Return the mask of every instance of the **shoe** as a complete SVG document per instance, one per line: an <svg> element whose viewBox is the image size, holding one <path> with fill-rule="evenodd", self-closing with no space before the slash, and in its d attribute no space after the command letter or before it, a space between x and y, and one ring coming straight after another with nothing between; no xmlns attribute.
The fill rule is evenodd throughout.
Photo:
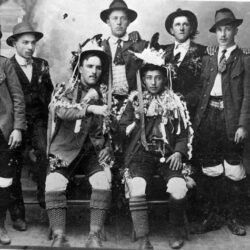
<svg viewBox="0 0 250 250"><path fill-rule="evenodd" d="M13 221L13 228L17 230L18 231L25 231L27 230L27 226L26 221L20 218L16 219L18 220Z"/></svg>
<svg viewBox="0 0 250 250"><path fill-rule="evenodd" d="M0 227L0 243L4 245L7 245L11 243L11 241L8 235L7 231L4 226L2 227Z"/></svg>
<svg viewBox="0 0 250 250"><path fill-rule="evenodd" d="M67 241L66 237L63 231L62 230L58 230L54 232L53 233L53 241L51 245L51 247L62 247L69 248L70 246L70 245Z"/></svg>
<svg viewBox="0 0 250 250"><path fill-rule="evenodd" d="M101 248L102 246L102 242L100 237L98 233L92 233L92 231L89 235L85 246L87 247L85 248Z"/></svg>
<svg viewBox="0 0 250 250"><path fill-rule="evenodd" d="M138 239L139 241L139 249L142 250L152 250L154 249L148 237L146 236L144 237L142 237Z"/></svg>
<svg viewBox="0 0 250 250"><path fill-rule="evenodd" d="M184 244L184 237L183 233L184 227L183 229L178 227L174 227L173 229L173 233L171 239L169 241L169 246L173 249L180 249Z"/></svg>
<svg viewBox="0 0 250 250"><path fill-rule="evenodd" d="M201 223L192 227L190 231L193 234L203 234L212 231L218 230L223 226L224 222L222 218L220 216L213 212L210 212L207 217L204 218Z"/></svg>
<svg viewBox="0 0 250 250"><path fill-rule="evenodd" d="M227 225L229 229L232 233L233 234L239 236L244 236L246 235L246 231L245 227L238 222L236 218L231 218L227 220Z"/></svg>

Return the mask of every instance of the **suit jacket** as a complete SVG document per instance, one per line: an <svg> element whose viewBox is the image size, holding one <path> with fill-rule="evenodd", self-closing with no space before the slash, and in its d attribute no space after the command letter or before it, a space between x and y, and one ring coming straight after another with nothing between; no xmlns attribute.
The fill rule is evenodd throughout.
<svg viewBox="0 0 250 250"><path fill-rule="evenodd" d="M25 111L25 105L23 93L21 87L14 69L9 59L5 58L1 56L0 59L0 129L4 136L7 141L8 141L10 135L13 130L14 129L26 130Z"/></svg>
<svg viewBox="0 0 250 250"><path fill-rule="evenodd" d="M138 123L136 126L129 137L130 138L126 138L126 129L128 125L135 121L134 109L131 102L128 103L119 123L119 131L118 135L122 143L127 142L125 154L125 166L128 167L130 162L133 157L138 151L142 145L140 140L141 138L141 127ZM187 152L188 148L187 146L188 142L188 137L187 130L185 130L183 126L180 135L175 135L176 129L175 127L173 132L173 129L169 121L165 126L166 136L170 146L174 152L180 152L182 155L187 156ZM146 137L150 136L153 128L157 123L156 119L161 119L160 115L157 118L153 117L145 117L145 129Z"/></svg>
<svg viewBox="0 0 250 250"><path fill-rule="evenodd" d="M179 66L176 66L176 78L173 79L173 91L177 93L181 93L184 97L185 101L187 102L187 106L191 116L191 120L193 120L196 111L200 96L202 87L200 80L201 68L202 56L205 54L206 48L205 46L195 43L191 41L189 49L186 54L183 60ZM175 44L168 44L170 45L161 46L165 51L165 59L166 63L173 62L174 57L173 52L174 54L174 48Z"/></svg>
<svg viewBox="0 0 250 250"><path fill-rule="evenodd" d="M250 55L244 55L240 49L236 48L231 54L226 63L226 70L222 74L222 95L224 103L224 108L226 127L228 139L233 140L236 131L239 126L242 126L250 132L249 127L250 129ZM210 94L213 87L214 83L217 73L218 62L217 61L218 52L213 56L206 56L203 58L202 67L201 82L203 85L202 96L197 113L195 121L195 125L196 129L199 126L204 113L208 106Z"/></svg>
<svg viewBox="0 0 250 250"><path fill-rule="evenodd" d="M33 68L31 82L29 80L25 74L21 67L16 60L15 56L10 59L14 67L22 87L24 93L26 108L26 114L28 122L31 118L33 122L34 120L38 119L42 120L46 122L48 118L48 106L50 102L51 96L53 89L53 84L52 84L49 72L49 66L47 61L43 59L35 57L32 57L33 62L32 63Z"/></svg>
<svg viewBox="0 0 250 250"><path fill-rule="evenodd" d="M139 53L143 51L146 46L147 42L143 40L141 40L136 42L128 41L124 41L123 47L122 49L122 53L125 63L126 71L126 75L129 87L129 92L130 92L137 89L136 76L137 71L139 70L142 64L141 60L136 58L133 54L128 51L130 50ZM110 64L114 58L112 58L112 56L111 51L108 39L104 40L103 39L103 44L104 50L110 57ZM107 84L108 80L108 76L107 75L105 81Z"/></svg>
<svg viewBox="0 0 250 250"><path fill-rule="evenodd" d="M73 108L69 108L59 107L55 109L55 111L57 118L56 127L48 143L48 153L51 155L58 156L62 161L68 165L75 159L80 152L83 147L84 143L89 139L94 147L95 151L98 152L105 147L109 147L110 146L108 138L104 135L102 131L103 117L91 114L87 114L86 110L89 104L95 104L99 105L102 103L100 101L96 101L93 103L83 104L82 100L86 94L86 91L83 91L79 103L82 103L84 109L80 110ZM78 87L72 92L68 93L64 98L64 101L71 104L76 102L78 94ZM74 132L76 121L78 119L82 120L80 132L76 133ZM51 109L50 112L53 112L53 106L50 106Z"/></svg>

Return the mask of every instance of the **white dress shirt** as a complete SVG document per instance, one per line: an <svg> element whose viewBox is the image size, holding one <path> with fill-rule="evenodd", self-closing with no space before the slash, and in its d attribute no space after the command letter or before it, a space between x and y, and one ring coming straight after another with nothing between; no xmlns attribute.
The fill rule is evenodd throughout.
<svg viewBox="0 0 250 250"><path fill-rule="evenodd" d="M213 96L222 96L222 81L221 74L222 73L218 72L215 79L214 85L211 91L210 95ZM232 51L236 49L237 45L234 45L229 48L226 49L226 50L225 57L227 61L229 58L232 52ZM222 51L225 50L225 48L219 47L218 55L217 59L218 63L219 66L219 62L222 55Z"/></svg>
<svg viewBox="0 0 250 250"><path fill-rule="evenodd" d="M186 40L185 42L181 43L180 43L176 41L175 42L174 52L174 56L180 52L180 54L179 63L177 65L179 66L183 60L186 54L189 49L190 45L190 39Z"/></svg>
<svg viewBox="0 0 250 250"><path fill-rule="evenodd" d="M32 58L31 60L27 60L27 59L22 57L16 53L15 56L15 58L17 62L20 66L24 72L30 82L31 82L33 69L32 62Z"/></svg>
<svg viewBox="0 0 250 250"><path fill-rule="evenodd" d="M112 59L112 70L113 82L112 89L114 94L123 95L124 95L128 94L129 88L126 76L126 70L125 65L116 65L113 63L115 56L119 39L123 40L122 41L121 44L122 48L123 46L124 41L128 41L129 38L127 32L123 37L119 38L112 36L109 38L109 42L111 51Z"/></svg>

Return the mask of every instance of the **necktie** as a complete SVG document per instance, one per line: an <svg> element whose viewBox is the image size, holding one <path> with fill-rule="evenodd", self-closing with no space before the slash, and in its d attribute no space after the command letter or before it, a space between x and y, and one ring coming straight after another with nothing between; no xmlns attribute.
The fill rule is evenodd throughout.
<svg viewBox="0 0 250 250"><path fill-rule="evenodd" d="M122 48L121 44L122 40L120 39L118 39L117 43L117 47L114 60L114 64L117 65L123 65L125 64L122 54Z"/></svg>
<svg viewBox="0 0 250 250"><path fill-rule="evenodd" d="M220 58L218 68L218 72L222 73L223 72L226 70L226 59L225 54L227 51L225 48L223 51L222 49L222 54Z"/></svg>

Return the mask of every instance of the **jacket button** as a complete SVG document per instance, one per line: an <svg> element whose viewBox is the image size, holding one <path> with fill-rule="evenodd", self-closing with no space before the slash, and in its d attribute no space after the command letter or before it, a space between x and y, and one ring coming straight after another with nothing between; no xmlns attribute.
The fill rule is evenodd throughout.
<svg viewBox="0 0 250 250"><path fill-rule="evenodd" d="M211 72L215 70L213 69L212 67L210 70Z"/></svg>
<svg viewBox="0 0 250 250"><path fill-rule="evenodd" d="M211 82L207 82L207 85L211 84L209 83Z"/></svg>
<svg viewBox="0 0 250 250"><path fill-rule="evenodd" d="M201 110L205 109L204 108L204 106L201 106Z"/></svg>
<svg viewBox="0 0 250 250"><path fill-rule="evenodd" d="M208 95L204 94L204 98L205 97Z"/></svg>

